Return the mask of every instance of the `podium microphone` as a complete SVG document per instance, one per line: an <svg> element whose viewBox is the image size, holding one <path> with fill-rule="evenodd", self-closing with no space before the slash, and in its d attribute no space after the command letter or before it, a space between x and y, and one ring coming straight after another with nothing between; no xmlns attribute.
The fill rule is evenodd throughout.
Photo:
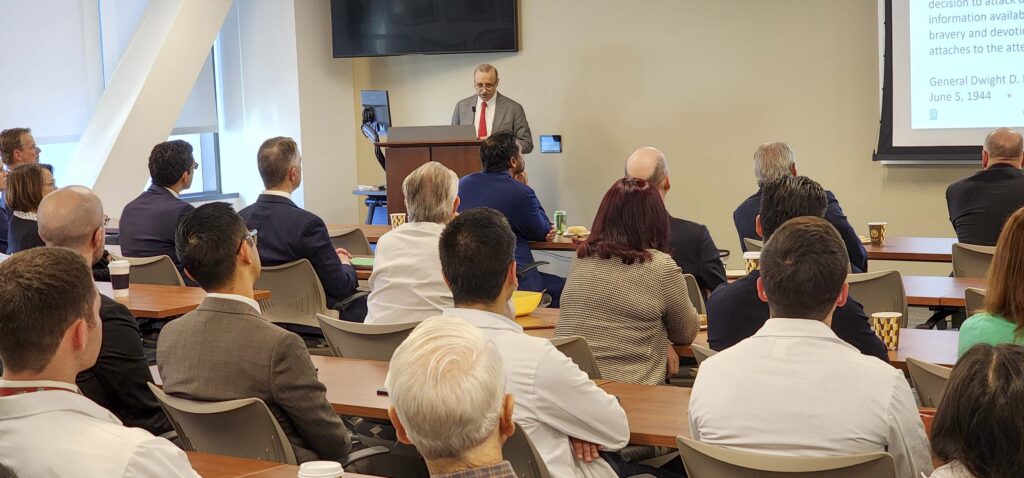
<svg viewBox="0 0 1024 478"><path fill-rule="evenodd" d="M475 114L476 112L476 107L475 105L471 107L471 112Z"/></svg>

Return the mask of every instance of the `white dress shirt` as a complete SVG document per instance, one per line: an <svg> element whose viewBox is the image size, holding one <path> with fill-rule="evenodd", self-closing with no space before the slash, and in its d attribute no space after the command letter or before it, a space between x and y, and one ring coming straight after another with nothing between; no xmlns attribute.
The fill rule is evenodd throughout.
<svg viewBox="0 0 1024 478"><path fill-rule="evenodd" d="M260 193L263 195L270 195L282 197L291 200L292 196L290 193L282 191L270 190L265 190Z"/></svg>
<svg viewBox="0 0 1024 478"><path fill-rule="evenodd" d="M404 224L380 236L374 258L374 268L369 280L371 292L367 300L367 313L365 324L394 324L416 322L439 315L443 309L453 306L452 293L444 281L440 262L438 244L445 225L431 222L413 222Z"/></svg>
<svg viewBox="0 0 1024 478"><path fill-rule="evenodd" d="M113 414L78 393L77 387L63 382L41 381L30 382L0 380L0 387L54 387L64 389L40 391L0 398L0 462L22 477L62 477L66 476L106 478L115 477L200 477L193 470L184 452L165 439L154 436L142 429L125 427Z"/></svg>
<svg viewBox="0 0 1024 478"><path fill-rule="evenodd" d="M917 477L932 470L929 446L913 395L903 372L872 357L863 355L835 335L831 328L821 321L797 319L770 319L755 335L703 361L693 388L689 405L692 438L705 442L750 452L794 456L829 456L888 451L895 460L899 477Z"/></svg>
<svg viewBox="0 0 1024 478"><path fill-rule="evenodd" d="M251 298L240 295L235 294L215 293L207 293L207 297L231 300L244 303L255 309L256 312L262 314L261 309L258 302Z"/></svg>
<svg viewBox="0 0 1024 478"><path fill-rule="evenodd" d="M165 189L171 193L175 198L179 198L179 193L176 191L170 188L164 187L164 189Z"/></svg>
<svg viewBox="0 0 1024 478"><path fill-rule="evenodd" d="M487 110L484 115L486 122L488 136L494 134L493 127L495 115L497 92L487 102ZM479 122L481 114L483 101L477 95L477 100L476 109L474 113L474 131L479 131Z"/></svg>
<svg viewBox="0 0 1024 478"><path fill-rule="evenodd" d="M553 346L549 340L525 335L521 326L504 316L480 310L454 308L443 311L444 316L461 318L481 329L503 358L506 375L506 392L515 396L514 420L528 435L543 459L553 477L617 477L615 473L602 458L589 463L574 458L568 438L572 437L599 445L609 451L619 450L628 444L630 434L626 414L615 397L603 391L573 362Z"/></svg>

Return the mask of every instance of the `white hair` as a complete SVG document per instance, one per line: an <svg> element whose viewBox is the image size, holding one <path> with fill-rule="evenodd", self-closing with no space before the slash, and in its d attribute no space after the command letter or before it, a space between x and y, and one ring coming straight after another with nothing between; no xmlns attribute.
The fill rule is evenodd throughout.
<svg viewBox="0 0 1024 478"><path fill-rule="evenodd" d="M762 186L781 177L792 175L792 167L795 163L795 153L785 142L776 142L765 143L761 145L755 150L753 168L759 186Z"/></svg>
<svg viewBox="0 0 1024 478"><path fill-rule="evenodd" d="M420 166L405 178L402 186L408 218L408 222L431 222L443 224L447 223L451 218L455 201L458 193L458 177L455 172L437 162L431 161Z"/></svg>
<svg viewBox="0 0 1024 478"><path fill-rule="evenodd" d="M433 317L422 322L396 350L391 360L386 385L393 406L411 441L426 459L455 458L483 443L499 425L505 389L505 376L501 358L479 329L459 318Z"/></svg>

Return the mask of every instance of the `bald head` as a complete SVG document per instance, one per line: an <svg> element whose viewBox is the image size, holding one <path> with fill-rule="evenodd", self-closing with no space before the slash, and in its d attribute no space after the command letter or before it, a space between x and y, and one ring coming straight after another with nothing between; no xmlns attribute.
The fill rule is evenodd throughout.
<svg viewBox="0 0 1024 478"><path fill-rule="evenodd" d="M104 219L103 207L100 198L88 188L81 186L70 186L59 189L45 197L38 208L38 222L39 234L48 246L66 247L80 252L87 257L92 257L93 261L98 260L97 253L102 256L103 240L104 234L102 230Z"/></svg>
<svg viewBox="0 0 1024 478"><path fill-rule="evenodd" d="M633 152L627 160L625 168L625 176L629 178L643 179L656 186L663 195L667 192L669 184L667 180L668 176L668 172L667 159L664 153L653 147L643 147Z"/></svg>
<svg viewBox="0 0 1024 478"><path fill-rule="evenodd" d="M1020 167L1024 150L1024 139L1021 134L1013 129L1004 127L991 131L986 137L983 148L986 158L986 163L1014 163Z"/></svg>

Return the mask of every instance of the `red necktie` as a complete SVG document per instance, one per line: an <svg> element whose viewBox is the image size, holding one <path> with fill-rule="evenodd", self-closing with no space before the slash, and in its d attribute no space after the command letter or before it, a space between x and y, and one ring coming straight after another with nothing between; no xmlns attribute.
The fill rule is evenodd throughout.
<svg viewBox="0 0 1024 478"><path fill-rule="evenodd" d="M480 114L478 130L478 138L484 138L488 136L486 120L487 103L482 101L482 106L480 110Z"/></svg>

